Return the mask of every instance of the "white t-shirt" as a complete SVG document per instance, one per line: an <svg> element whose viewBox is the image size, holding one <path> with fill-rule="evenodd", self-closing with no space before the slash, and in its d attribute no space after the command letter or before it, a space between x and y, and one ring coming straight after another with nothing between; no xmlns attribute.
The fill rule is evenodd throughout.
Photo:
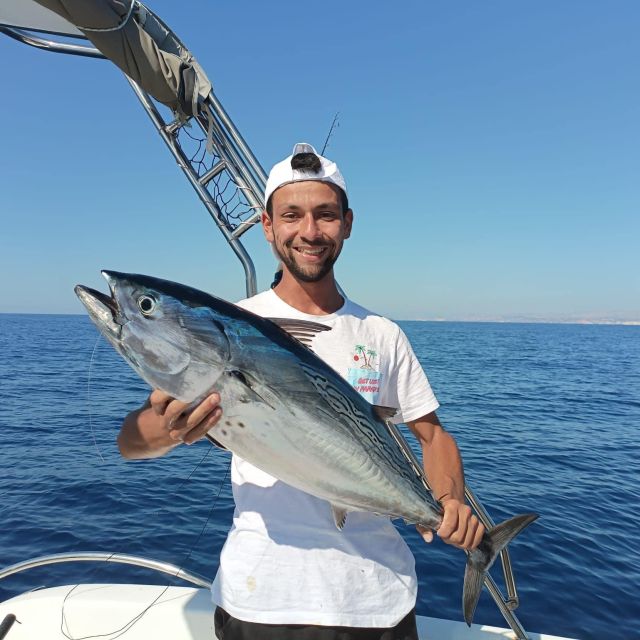
<svg viewBox="0 0 640 640"><path fill-rule="evenodd" d="M231 479L236 508L232 527L220 556L220 566L212 587L213 601L239 620L269 624L305 624L358 627L390 627L395 625L415 606L417 587L414 557L389 518L365 512L350 512L342 531L337 529L327 502L290 486L234 455L232 461ZM237 304L261 316L297 318L329 325L333 330L319 333L313 341L313 351L346 379L372 404L398 408L397 422L411 421L434 411L438 403L405 335L396 324L363 308L348 299L336 313L320 316L305 314L287 305L272 289Z"/></svg>

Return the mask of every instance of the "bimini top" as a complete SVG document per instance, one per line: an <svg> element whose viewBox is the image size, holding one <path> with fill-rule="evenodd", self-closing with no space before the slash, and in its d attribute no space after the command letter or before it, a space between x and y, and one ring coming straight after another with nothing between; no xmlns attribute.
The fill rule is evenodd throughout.
<svg viewBox="0 0 640 640"><path fill-rule="evenodd" d="M203 70L190 52L162 20L137 0L22 0L3 0L0 6L0 25L17 28L87 38L103 54L155 99L172 109L177 116L185 118L196 114L211 92L211 84Z"/></svg>

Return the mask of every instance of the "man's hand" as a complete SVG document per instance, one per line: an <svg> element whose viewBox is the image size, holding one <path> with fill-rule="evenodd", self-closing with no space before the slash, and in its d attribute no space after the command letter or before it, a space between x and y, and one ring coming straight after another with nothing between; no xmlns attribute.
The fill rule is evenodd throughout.
<svg viewBox="0 0 640 640"><path fill-rule="evenodd" d="M202 438L219 420L223 411L219 405L220 396L214 392L193 409L189 410L189 405L173 398L164 392L156 389L150 395L149 402L154 413L158 416L163 418L165 428L172 441L191 444Z"/></svg>
<svg viewBox="0 0 640 640"><path fill-rule="evenodd" d="M485 531L484 526L472 512L468 505L455 499L451 498L441 502L444 511L442 523L437 531L438 536L446 543L470 551L479 545ZM417 524L417 529L427 543L433 540L433 532Z"/></svg>

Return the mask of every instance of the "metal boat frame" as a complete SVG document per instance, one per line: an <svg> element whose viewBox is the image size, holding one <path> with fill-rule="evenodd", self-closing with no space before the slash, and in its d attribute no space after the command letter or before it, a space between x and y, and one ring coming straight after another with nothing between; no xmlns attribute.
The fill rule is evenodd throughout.
<svg viewBox="0 0 640 640"><path fill-rule="evenodd" d="M213 220L244 267L247 297L257 293L255 265L240 240L241 236L259 221L264 204L263 196L267 175L218 99L212 91L198 114L186 120L177 118L166 122L155 100L135 82L125 76L156 130L167 146ZM181 578L200 586L209 587L210 583L203 577L188 573L175 565L130 555L93 552L49 555L14 564L0 571L0 580L8 576L34 567L65 562L88 561L132 564L152 569ZM485 576L485 585L508 624L519 640L528 640L528 636L513 611L520 605L508 549L500 553L507 595L503 595L498 586L490 575ZM100 51L90 46L49 38L60 34L36 31L0 25L0 32L25 44L51 52L105 59ZM213 149L212 158L204 170L201 156L189 157L179 139L179 133L194 124L198 127ZM211 185L222 177L236 190L234 195L246 214L237 217L229 206L229 200ZM496 525L471 489L466 485L465 495L476 514L487 529ZM64 34L65 38L72 37L80 41L86 38Z"/></svg>

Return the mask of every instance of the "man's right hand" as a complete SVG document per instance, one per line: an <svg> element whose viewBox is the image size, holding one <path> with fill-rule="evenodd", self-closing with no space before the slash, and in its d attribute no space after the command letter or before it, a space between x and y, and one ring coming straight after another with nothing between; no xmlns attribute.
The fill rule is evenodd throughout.
<svg viewBox="0 0 640 640"><path fill-rule="evenodd" d="M220 397L216 392L206 398L197 406L189 411L189 404L181 402L162 391L155 389L148 398L152 409L156 415L164 419L164 424L169 436L173 441L191 444L202 438L219 420L222 414L222 410L219 405Z"/></svg>
<svg viewBox="0 0 640 640"><path fill-rule="evenodd" d="M190 409L190 405L180 401L159 390L154 390L145 405L127 415L123 423L118 439L119 450L125 458L139 459L162 456L181 443L191 444L202 438L219 420L222 414L219 395L214 392L196 406Z"/></svg>

